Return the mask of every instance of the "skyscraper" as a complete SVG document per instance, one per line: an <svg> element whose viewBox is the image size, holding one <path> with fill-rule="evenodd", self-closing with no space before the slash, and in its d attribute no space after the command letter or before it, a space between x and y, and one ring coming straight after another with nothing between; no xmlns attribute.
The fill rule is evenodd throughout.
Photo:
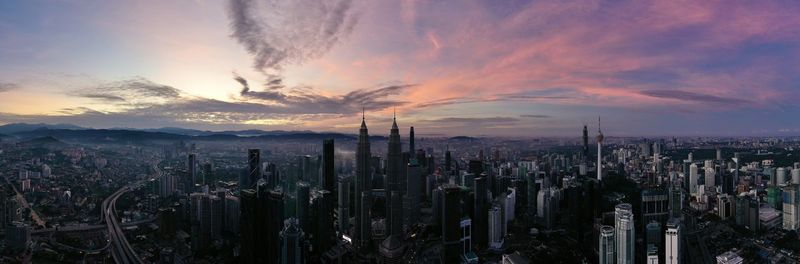
<svg viewBox="0 0 800 264"><path fill-rule="evenodd" d="M582 142L583 140L582 149L582 162L584 162L584 163L588 160L589 154L589 149L588 140L589 142L588 134L588 130L587 125L583 125Z"/></svg>
<svg viewBox="0 0 800 264"><path fill-rule="evenodd" d="M611 264L615 263L615 241L614 237L615 229L613 226L602 225L600 229L599 243L598 250L599 260L598 264Z"/></svg>
<svg viewBox="0 0 800 264"><path fill-rule="evenodd" d="M362 247L368 244L370 233L370 228L371 222L369 218L369 210L364 203L369 197L365 199L364 194L369 194L371 178L371 167L370 165L371 155L368 130L363 113L362 114L362 122L360 127L356 153L356 158L355 201L356 212L355 223L356 227L352 239L353 245L358 248Z"/></svg>
<svg viewBox="0 0 800 264"><path fill-rule="evenodd" d="M248 149L248 166L249 164L248 171L248 186L254 186L261 176L260 149Z"/></svg>
<svg viewBox="0 0 800 264"><path fill-rule="evenodd" d="M696 164L692 163L689 167L689 190L691 194L693 194L697 193L698 181L698 167Z"/></svg>
<svg viewBox="0 0 800 264"><path fill-rule="evenodd" d="M476 248L481 249L485 248L488 242L488 220L487 195L486 177L476 177L474 180L474 213L471 217L473 220L472 225L474 233L473 236L473 240Z"/></svg>
<svg viewBox="0 0 800 264"><path fill-rule="evenodd" d="M313 249L316 255L318 256L329 249L333 245L335 236L334 232L333 217L333 211L332 204L329 200L333 200L333 194L325 190L316 190L313 196L311 205L312 207L312 217L313 221L310 223L311 228L308 232L312 234L313 240Z"/></svg>
<svg viewBox="0 0 800 264"><path fill-rule="evenodd" d="M266 193L266 209L259 209L266 211L266 214L260 223L266 223L266 234L262 237L257 237L258 240L263 241L260 243L266 244L266 257L262 259L258 259L259 262L274 263L281 261L281 247L279 234L283 226L284 220L284 203L285 199L284 194L281 190L271 190Z"/></svg>
<svg viewBox="0 0 800 264"><path fill-rule="evenodd" d="M681 251L682 253L681 232L680 222L677 218L672 218L667 222L665 234L665 246L664 244L665 262L667 264L678 264L682 263L681 257L682 257Z"/></svg>
<svg viewBox="0 0 800 264"><path fill-rule="evenodd" d="M340 236L346 235L349 237L353 237L349 234L350 224L350 183L349 178L344 178L339 183L338 192L338 212L337 214L338 228Z"/></svg>
<svg viewBox="0 0 800 264"><path fill-rule="evenodd" d="M402 165L401 146L399 131L396 121L396 116L394 116L388 142L387 165L386 170L387 186L386 190L387 202L387 228L392 234L396 230L402 230L401 217L397 217L392 214L402 214L402 200L391 196L397 195L399 196L401 192L399 179L401 170L400 166Z"/></svg>
<svg viewBox="0 0 800 264"><path fill-rule="evenodd" d="M196 154L192 153L188 155L187 164L187 169L192 187L202 183L200 178L199 180L199 175L197 169L197 163ZM183 190L187 193L192 191L192 189L188 190Z"/></svg>
<svg viewBox="0 0 800 264"><path fill-rule="evenodd" d="M444 196L441 228L443 241L442 260L445 263L458 263L460 260L461 251L459 242L461 234L460 230L461 212L460 198L461 190L458 186L447 186L444 190L443 196Z"/></svg>
<svg viewBox="0 0 800 264"><path fill-rule="evenodd" d="M306 263L304 259L307 255L303 242L305 235L296 218L290 218L284 221L284 227L280 233L281 245L281 264L299 264Z"/></svg>
<svg viewBox="0 0 800 264"><path fill-rule="evenodd" d="M263 250L256 248L257 239L259 232L258 230L264 226L258 220L256 211L260 209L258 206L258 199L256 191L252 189L245 189L241 191L240 217L241 227L241 234L240 238L241 248L240 258L242 263L256 263L258 259L263 259Z"/></svg>
<svg viewBox="0 0 800 264"><path fill-rule="evenodd" d="M308 183L302 182L298 182L296 189L296 219L299 225L304 231L309 230L310 220L310 187Z"/></svg>
<svg viewBox="0 0 800 264"><path fill-rule="evenodd" d="M336 193L335 189L336 185L335 172L335 159L334 161L335 154L334 143L334 139L325 139L323 142L322 165L322 176L321 185L323 189L333 194Z"/></svg>
<svg viewBox="0 0 800 264"><path fill-rule="evenodd" d="M800 205L800 191L799 193L796 185L790 185L783 188L782 196L783 204L783 229L788 230L798 230L798 227L800 227L800 210L798 210Z"/></svg>
<svg viewBox="0 0 800 264"><path fill-rule="evenodd" d="M635 233L633 212L631 204L627 203L617 204L615 208L615 248L617 263L624 264L633 263L635 254Z"/></svg>
<svg viewBox="0 0 800 264"><path fill-rule="evenodd" d="M407 189L406 191L404 208L405 210L404 214L406 225L409 227L418 222L420 209L419 206L421 198L422 188L422 178L418 161L415 159L411 159L408 164L407 173Z"/></svg>
<svg viewBox="0 0 800 264"><path fill-rule="evenodd" d="M409 136L409 150L408 152L410 155L412 159L416 150L415 147L415 136L414 127L412 126L410 127Z"/></svg>
<svg viewBox="0 0 800 264"><path fill-rule="evenodd" d="M602 145L604 138L604 137L600 128L600 119L598 116L598 126L597 147L597 178L598 180L602 180Z"/></svg>

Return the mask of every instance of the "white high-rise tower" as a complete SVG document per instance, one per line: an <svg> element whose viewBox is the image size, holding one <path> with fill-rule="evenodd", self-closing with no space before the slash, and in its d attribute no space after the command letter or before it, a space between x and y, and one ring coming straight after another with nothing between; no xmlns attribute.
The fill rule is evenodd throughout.
<svg viewBox="0 0 800 264"><path fill-rule="evenodd" d="M597 178L598 180L602 180L602 143L604 139L604 137L600 128L600 117L598 117L598 126L597 147Z"/></svg>

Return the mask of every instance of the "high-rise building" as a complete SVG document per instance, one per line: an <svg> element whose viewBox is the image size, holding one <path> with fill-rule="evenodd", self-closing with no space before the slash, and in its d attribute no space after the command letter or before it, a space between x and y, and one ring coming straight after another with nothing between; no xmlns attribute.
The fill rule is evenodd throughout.
<svg viewBox="0 0 800 264"><path fill-rule="evenodd" d="M798 185L800 185L800 169L796 168L793 168L791 171L791 184Z"/></svg>
<svg viewBox="0 0 800 264"><path fill-rule="evenodd" d="M448 172L451 170L452 166L452 161L451 152L448 150L446 150L445 153L445 171Z"/></svg>
<svg viewBox="0 0 800 264"><path fill-rule="evenodd" d="M31 228L28 224L19 221L15 221L10 224L7 228L6 235L6 247L10 249L13 252L20 252L26 250L31 242Z"/></svg>
<svg viewBox="0 0 800 264"><path fill-rule="evenodd" d="M488 241L487 237L488 235L488 211L486 178L484 177L476 177L474 180L474 203L472 219L472 226L474 231L473 236L473 242L476 248L481 249L486 248Z"/></svg>
<svg viewBox="0 0 800 264"><path fill-rule="evenodd" d="M599 244L598 246L599 264L612 264L616 262L615 253L615 240L614 236L615 230L613 226L602 225L600 229Z"/></svg>
<svg viewBox="0 0 800 264"><path fill-rule="evenodd" d="M285 198L284 193L280 190L271 190L266 192L266 208L260 210L265 211L266 215L260 216L261 224L266 223L266 235L257 238L260 242L266 245L266 255L263 261L270 263L277 263L281 261L281 247L279 234L284 225L284 208ZM263 262L260 258L258 261Z"/></svg>
<svg viewBox="0 0 800 264"><path fill-rule="evenodd" d="M697 188L698 184L698 167L696 164L692 163L689 167L689 190L692 195L696 194L698 192Z"/></svg>
<svg viewBox="0 0 800 264"><path fill-rule="evenodd" d="M654 221L650 221L645 227L645 237L646 241L645 245L649 247L651 245L655 246L658 250L662 248L662 236L663 234L661 228L661 223Z"/></svg>
<svg viewBox="0 0 800 264"><path fill-rule="evenodd" d="M262 178L261 171L260 153L260 149L248 149L248 186L254 186L258 180Z"/></svg>
<svg viewBox="0 0 800 264"><path fill-rule="evenodd" d="M797 230L800 226L800 211L798 207L800 204L800 191L799 193L796 185L791 185L783 187L782 197L783 203L783 229L788 230Z"/></svg>
<svg viewBox="0 0 800 264"><path fill-rule="evenodd" d="M597 146L597 180L602 180L602 145L604 138L604 137L600 128L600 119L598 116L598 125Z"/></svg>
<svg viewBox="0 0 800 264"><path fill-rule="evenodd" d="M240 258L242 263L256 263L258 259L263 259L263 250L257 247L257 243L263 224L259 221L257 211L260 210L258 197L256 191L252 189L245 189L240 192L240 215L241 231L240 242L241 246L240 253Z"/></svg>
<svg viewBox="0 0 800 264"><path fill-rule="evenodd" d="M450 185L444 188L443 196L444 196L441 228L442 232L443 247L442 254L442 261L446 263L457 263L460 261L461 251L459 244L461 234L460 229L460 222L462 214L461 209L461 190L459 187Z"/></svg>
<svg viewBox="0 0 800 264"><path fill-rule="evenodd" d="M175 175L170 172L171 173L165 173L159 180L159 195L162 197L171 197L175 192L177 181Z"/></svg>
<svg viewBox="0 0 800 264"><path fill-rule="evenodd" d="M356 217L355 218L355 230L352 238L353 244L357 249L367 245L371 234L370 230L371 222L369 215L369 209L363 201L369 201L371 197L364 197L365 194L370 195L372 168L370 164L371 154L368 129L362 112L362 119L357 146L356 155L355 204Z"/></svg>
<svg viewBox="0 0 800 264"><path fill-rule="evenodd" d="M301 229L306 230L310 230L309 226L311 221L310 216L310 187L308 183L302 182L298 182L296 189L296 219Z"/></svg>
<svg viewBox="0 0 800 264"><path fill-rule="evenodd" d="M204 251L210 247L213 236L214 209L212 205L212 199L214 198L218 199L218 197L205 193L192 193L190 196L191 207L190 208L190 214L192 250L195 252Z"/></svg>
<svg viewBox="0 0 800 264"><path fill-rule="evenodd" d="M310 222L311 228L310 232L313 238L313 249L316 256L328 250L333 246L335 237L333 219L333 209L330 205L334 204L329 201L333 199L333 194L325 190L318 190L314 192L311 205L312 209L312 217L313 221Z"/></svg>
<svg viewBox="0 0 800 264"><path fill-rule="evenodd" d="M187 169L189 176L191 180L190 181L192 186L196 186L203 183L202 182L200 178L199 180L199 176L197 168L197 161L196 154L192 153L188 155L187 164ZM186 192L191 192L191 190L183 190Z"/></svg>
<svg viewBox="0 0 800 264"><path fill-rule="evenodd" d="M705 173L704 178L705 176L705 182L704 184L706 188L713 188L717 185L715 180L716 176L716 172L714 168L713 167L709 168L707 168L709 167L705 168Z"/></svg>
<svg viewBox="0 0 800 264"><path fill-rule="evenodd" d="M240 228L240 198L232 195L227 194L224 201L225 207L225 213L224 226L223 230L231 234L239 234Z"/></svg>
<svg viewBox="0 0 800 264"><path fill-rule="evenodd" d="M669 194L667 190L663 188L651 188L642 190L641 195L642 204L641 206L642 216L641 222L643 226L652 221L656 221L660 223L665 223L669 217Z"/></svg>
<svg viewBox="0 0 800 264"><path fill-rule="evenodd" d="M667 222L665 234L665 245L664 243L665 263L668 264L679 264L683 263L682 259L682 255L681 228L680 221L676 218L672 218Z"/></svg>
<svg viewBox="0 0 800 264"><path fill-rule="evenodd" d="M410 155L412 159L414 154L416 150L415 141L415 136L414 127L412 126L410 127L409 136L409 148L408 152Z"/></svg>
<svg viewBox="0 0 800 264"><path fill-rule="evenodd" d="M787 172L785 168L783 167L778 167L776 171L777 185L779 186L785 184L787 181Z"/></svg>
<svg viewBox="0 0 800 264"><path fill-rule="evenodd" d="M402 196L399 191L391 191L389 197L392 200L389 202L390 206L389 218L392 225L387 226L387 230L390 235L395 235L400 236L403 232L403 219Z"/></svg>
<svg viewBox="0 0 800 264"><path fill-rule="evenodd" d="M503 248L504 241L503 222L503 213L500 204L493 204L491 208L488 211L488 238L489 248L494 250L498 250Z"/></svg>
<svg viewBox="0 0 800 264"><path fill-rule="evenodd" d="M402 162L402 154L400 137L395 115L390 132L388 146L386 174L387 182L386 194L387 210L387 229L392 235L396 231L401 232L402 228L402 217L396 216L394 214L402 214L402 200L398 197L391 197L395 195L401 195L400 184L400 177Z"/></svg>
<svg viewBox="0 0 800 264"><path fill-rule="evenodd" d="M305 235L296 218L289 218L284 221L284 227L280 233L281 247L281 264L300 264L305 263L305 258L307 255L304 243Z"/></svg>
<svg viewBox="0 0 800 264"><path fill-rule="evenodd" d="M421 199L422 189L422 177L419 165L418 160L414 158L409 161L407 171L407 189L406 191L404 208L405 210L404 214L406 226L411 226L419 221L420 208L419 207Z"/></svg>
<svg viewBox="0 0 800 264"><path fill-rule="evenodd" d="M473 250L472 241L472 236L473 232L471 223L471 219L467 217L463 217L460 222L461 236L460 240L461 258L461 263L477 263L478 259Z"/></svg>
<svg viewBox="0 0 800 264"><path fill-rule="evenodd" d="M332 194L336 193L335 187L336 189L335 161L335 156L334 139L325 139L323 142L322 165L322 175L321 184L322 188Z"/></svg>
<svg viewBox="0 0 800 264"><path fill-rule="evenodd" d="M344 236L353 237L349 234L350 226L350 184L349 178L345 178L340 180L338 188L338 209L337 216L339 236Z"/></svg>
<svg viewBox="0 0 800 264"><path fill-rule="evenodd" d="M615 248L617 263L627 264L628 263L634 263L635 249L635 237L634 218L631 204L627 203L617 204L615 208Z"/></svg>
<svg viewBox="0 0 800 264"><path fill-rule="evenodd" d="M584 124L582 134L582 159L582 163L584 163L588 160L589 154L589 146L588 142L589 142L587 125Z"/></svg>

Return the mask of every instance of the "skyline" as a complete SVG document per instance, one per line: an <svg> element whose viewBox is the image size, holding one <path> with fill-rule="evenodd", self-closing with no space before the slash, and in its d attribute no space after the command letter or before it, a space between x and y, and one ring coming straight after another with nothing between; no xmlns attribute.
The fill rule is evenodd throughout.
<svg viewBox="0 0 800 264"><path fill-rule="evenodd" d="M800 99L798 72L800 29L799 4L791 2L749 3L675 3L510 1L502 4L480 1L456 4L436 1L363 2L359 1L267 1L275 6L243 0L220 2L188 1L184 2L42 3L35 1L0 3L0 90L0 123L66 123L95 128L129 127L134 128L180 127L207 130L259 129L270 130L307 130L355 133L362 106L367 110L369 126L382 134L390 127L392 110L396 106L401 127L415 126L420 134L519 136L579 135L580 126L602 116L606 136L797 135L800 127L790 122L800 111L793 103Z"/></svg>

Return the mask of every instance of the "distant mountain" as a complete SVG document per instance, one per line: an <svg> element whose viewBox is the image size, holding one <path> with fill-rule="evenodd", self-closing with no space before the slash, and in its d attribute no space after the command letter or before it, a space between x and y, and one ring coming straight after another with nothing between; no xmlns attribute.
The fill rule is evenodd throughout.
<svg viewBox="0 0 800 264"><path fill-rule="evenodd" d="M465 136L457 136L449 138L449 140L460 141L472 141L477 139L477 138Z"/></svg>
<svg viewBox="0 0 800 264"><path fill-rule="evenodd" d="M67 144L51 136L43 136L45 137L40 137L20 142L20 144L29 146L46 147L62 147L67 145Z"/></svg>
<svg viewBox="0 0 800 264"><path fill-rule="evenodd" d="M38 129L68 129L72 130L87 129L82 127L74 125L68 124L47 124L41 123L37 124L19 123L13 123L0 126L0 133L9 135L21 132L37 130Z"/></svg>

